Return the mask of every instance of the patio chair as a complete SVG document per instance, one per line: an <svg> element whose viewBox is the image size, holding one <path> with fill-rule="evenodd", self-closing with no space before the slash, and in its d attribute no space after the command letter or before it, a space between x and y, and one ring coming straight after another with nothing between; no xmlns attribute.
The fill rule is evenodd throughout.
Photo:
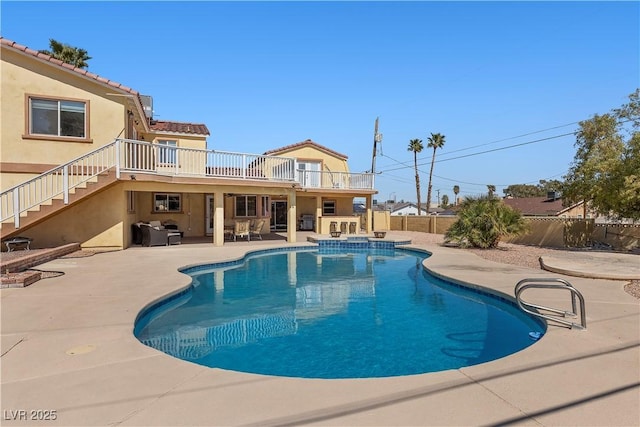
<svg viewBox="0 0 640 427"><path fill-rule="evenodd" d="M250 228L249 232L249 236L252 237L256 237L262 240L262 236L261 233L265 223L265 220L261 219L256 221L255 221Z"/></svg>
<svg viewBox="0 0 640 427"><path fill-rule="evenodd" d="M250 231L249 222L248 220L246 221L237 221L235 222L234 231L234 241L236 241L238 237L246 237L248 242L249 240L250 242Z"/></svg>
<svg viewBox="0 0 640 427"><path fill-rule="evenodd" d="M142 232L142 245L150 247L151 246L165 246L169 244L168 238L169 230L164 229L160 229L152 226L148 224L141 224L140 228Z"/></svg>
<svg viewBox="0 0 640 427"><path fill-rule="evenodd" d="M141 228L142 223L133 223L132 225L131 223L132 237L132 243L136 245L142 245L143 236Z"/></svg>

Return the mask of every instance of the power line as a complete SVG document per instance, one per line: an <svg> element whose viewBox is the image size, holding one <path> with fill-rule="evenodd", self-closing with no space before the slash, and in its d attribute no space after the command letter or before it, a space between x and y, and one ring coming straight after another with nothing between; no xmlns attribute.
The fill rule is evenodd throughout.
<svg viewBox="0 0 640 427"><path fill-rule="evenodd" d="M460 149L452 151L446 153L447 155L454 153L468 150L474 148L490 145L497 143L515 139L540 133L561 128L564 127L580 123L581 122L573 122L567 124L553 127L541 130L531 132L519 135L490 142Z"/></svg>
<svg viewBox="0 0 640 427"><path fill-rule="evenodd" d="M563 134L554 136L521 143L512 145L474 153L464 155L445 159L441 159L434 161L437 163L469 157L475 156L488 153L519 147L532 144L546 141L563 137L576 134L575 132L571 132ZM387 172L401 169L403 168L393 168L389 169L380 171L381 172ZM418 163L419 167L428 163ZM406 167L408 166L403 163L398 162Z"/></svg>
<svg viewBox="0 0 640 427"><path fill-rule="evenodd" d="M444 180L458 183L463 184L472 185L485 186L488 184L484 183L476 183L466 182L454 179L444 177L440 176L434 174L433 177L436 177ZM540 180L533 180L535 181L530 181L522 183L518 183L521 184L534 184L539 183ZM558 176L563 174L565 172L561 172L561 173L556 174L546 178L543 180L547 180ZM497 186L504 187L512 185L515 185L512 183L510 184L494 184Z"/></svg>

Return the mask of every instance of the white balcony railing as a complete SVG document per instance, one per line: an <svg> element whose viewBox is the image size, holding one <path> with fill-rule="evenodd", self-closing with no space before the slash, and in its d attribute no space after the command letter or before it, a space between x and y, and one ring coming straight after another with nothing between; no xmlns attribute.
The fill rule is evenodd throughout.
<svg viewBox="0 0 640 427"><path fill-rule="evenodd" d="M355 173L339 172L319 171L299 170L297 172L297 181L305 188L334 189L361 190L372 190L374 187L374 175L370 173Z"/></svg>
<svg viewBox="0 0 640 427"><path fill-rule="evenodd" d="M57 198L68 204L70 192L90 181L97 181L97 176L111 169L115 170L116 178L120 179L121 173L149 173L172 176L209 177L287 182L298 182L304 188L367 190L373 190L373 174L296 170L296 158L173 147L134 140L117 139L112 142L56 168L0 193L0 223L12 219L16 229L20 224L20 216L28 211Z"/></svg>
<svg viewBox="0 0 640 427"><path fill-rule="evenodd" d="M131 172L157 173L162 175L215 177L245 179L254 179L278 181L295 181L295 158L219 151L171 147L139 141L129 140L120 140L122 153L120 170Z"/></svg>

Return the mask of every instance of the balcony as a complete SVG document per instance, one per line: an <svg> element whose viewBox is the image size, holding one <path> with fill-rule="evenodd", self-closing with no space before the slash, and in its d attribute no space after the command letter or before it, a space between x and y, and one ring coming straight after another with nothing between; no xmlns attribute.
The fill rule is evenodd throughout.
<svg viewBox="0 0 640 427"><path fill-rule="evenodd" d="M141 172L168 176L207 177L267 181L297 182L304 188L356 190L373 190L373 173L353 173L303 170L297 168L296 159L291 157L271 156L212 150L204 150L172 147L131 140L120 140L120 170L129 173Z"/></svg>
<svg viewBox="0 0 640 427"><path fill-rule="evenodd" d="M353 173L339 172L319 171L297 170L297 182L304 188L311 189L315 188L320 189L333 189L356 190L372 190L374 182L372 173Z"/></svg>
<svg viewBox="0 0 640 427"><path fill-rule="evenodd" d="M269 156L211 150L206 150L172 147L131 140L119 140L120 146L120 171L127 172L151 173L168 176L206 177L295 182L295 159L287 157Z"/></svg>

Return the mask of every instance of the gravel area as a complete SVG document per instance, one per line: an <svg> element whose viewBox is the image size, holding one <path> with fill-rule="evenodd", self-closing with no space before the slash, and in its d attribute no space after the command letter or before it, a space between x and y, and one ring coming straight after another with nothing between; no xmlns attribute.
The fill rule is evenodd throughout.
<svg viewBox="0 0 640 427"><path fill-rule="evenodd" d="M490 261L509 264L536 269L541 269L539 258L546 255L556 255L560 252L570 251L570 249L559 249L520 245L505 243L500 243L499 247L495 249L459 249L471 252L480 257ZM413 244L444 244L444 236L439 234L420 233L416 232L393 231L394 235L406 236L411 239ZM624 288L626 292L640 300L640 280L631 280Z"/></svg>

